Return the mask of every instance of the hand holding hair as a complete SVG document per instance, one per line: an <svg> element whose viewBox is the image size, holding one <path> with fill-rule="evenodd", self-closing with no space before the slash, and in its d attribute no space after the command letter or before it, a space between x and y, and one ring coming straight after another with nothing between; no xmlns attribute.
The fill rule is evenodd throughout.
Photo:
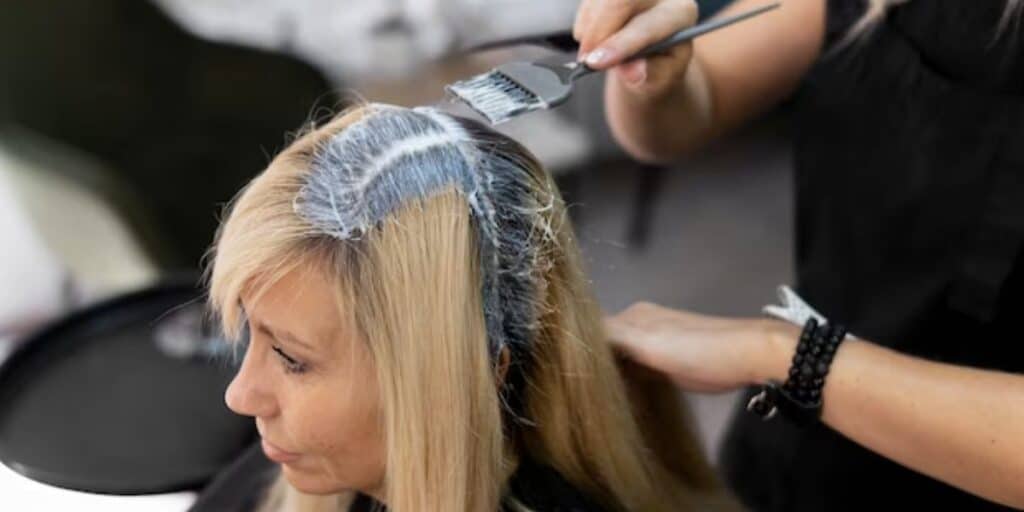
<svg viewBox="0 0 1024 512"><path fill-rule="evenodd" d="M824 388L822 422L865 447L899 463L981 497L1013 507L1024 508L1024 425L1024 376L934 362L910 356L861 340L849 339L838 350ZM783 321L758 318L732 318L708 316L639 302L605 320L611 342L622 355L667 375L683 389L704 392L723 392L771 380L784 381L801 329Z"/></svg>

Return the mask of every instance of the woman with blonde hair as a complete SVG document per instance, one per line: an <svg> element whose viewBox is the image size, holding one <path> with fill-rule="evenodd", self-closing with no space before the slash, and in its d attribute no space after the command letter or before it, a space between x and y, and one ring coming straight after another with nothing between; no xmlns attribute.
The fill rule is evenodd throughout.
<svg viewBox="0 0 1024 512"><path fill-rule="evenodd" d="M229 337L246 339L240 370L225 394L230 409L255 419L262 447L247 454L201 496L194 510L325 511L387 509L392 511L591 510L675 511L716 509L726 504L673 392L656 379L625 379L604 337L598 308L587 285L563 204L548 175L521 145L476 123L434 110L372 104L355 108L296 139L233 202L217 236L209 272L209 301Z"/></svg>
<svg viewBox="0 0 1024 512"><path fill-rule="evenodd" d="M583 60L596 69L613 68L604 90L608 121L621 144L639 158L664 161L686 154L788 99L791 105L796 207L796 276L799 293L828 320L832 330L840 323L861 338L815 352L822 327L807 320L803 331L778 320L718 318L646 305L631 308L610 320L611 330L622 349L690 389L724 391L750 386L736 412L722 447L723 474L745 505L760 511L798 512L926 509L990 511L1024 507L1024 403L1024 352L1020 324L1024 292L1024 0L787 0L774 12L652 58L623 63L624 56L696 21L698 5L692 0L582 0L575 27ZM765 0L736 0L722 14L753 8Z"/></svg>

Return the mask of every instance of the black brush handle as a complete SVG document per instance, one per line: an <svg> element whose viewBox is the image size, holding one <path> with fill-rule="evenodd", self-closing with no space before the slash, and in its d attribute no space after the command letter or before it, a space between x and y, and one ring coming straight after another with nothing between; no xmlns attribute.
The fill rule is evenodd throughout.
<svg viewBox="0 0 1024 512"><path fill-rule="evenodd" d="M665 39L643 49L628 59L629 60L645 57L661 53L675 46L693 39L701 35L749 18L756 16L779 7L781 3L778 2L760 7L747 12L727 17L714 19L679 31Z"/></svg>
<svg viewBox="0 0 1024 512"><path fill-rule="evenodd" d="M660 53L672 47L690 40L700 35L779 7L780 3L776 2L747 12L725 18L715 19L687 28L677 32L665 39L645 48L629 59L634 59ZM566 52L572 52L578 50L578 43L574 38L571 31L566 30L547 34L534 34L481 43L472 45L459 52L464 54L523 44L530 44L547 47L557 51Z"/></svg>

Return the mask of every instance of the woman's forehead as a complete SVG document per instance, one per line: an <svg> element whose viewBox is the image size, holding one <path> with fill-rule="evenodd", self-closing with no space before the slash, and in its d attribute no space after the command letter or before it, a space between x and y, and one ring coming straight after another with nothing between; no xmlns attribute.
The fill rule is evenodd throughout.
<svg viewBox="0 0 1024 512"><path fill-rule="evenodd" d="M268 285L259 287L241 296L242 305L250 319L271 329L292 335L305 341L322 345L335 338L343 328L338 294L333 280L325 279L321 272L306 268L298 268L288 272Z"/></svg>

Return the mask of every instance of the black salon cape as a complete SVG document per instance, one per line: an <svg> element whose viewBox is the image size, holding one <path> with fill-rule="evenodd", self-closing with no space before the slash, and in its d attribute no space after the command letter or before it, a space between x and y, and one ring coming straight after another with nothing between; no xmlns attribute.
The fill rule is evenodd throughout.
<svg viewBox="0 0 1024 512"><path fill-rule="evenodd" d="M1024 19L1007 34L996 35L1005 0L916 0L891 8L886 21L865 39L818 61L794 99L798 289L810 304L857 335L908 354L956 364L1024 373L1024 267L1020 251L1024 237ZM796 512L894 510L988 511L1005 509L914 472L854 444L821 424L803 431L783 421L764 422L738 410L725 438L721 458L728 482L752 510ZM828 25L830 49L864 10L863 0L828 0Z"/></svg>
<svg viewBox="0 0 1024 512"><path fill-rule="evenodd" d="M279 472L278 466L265 457L258 442L222 471L202 492L188 512L252 512L256 508L263 493ZM602 508L592 502L551 468L525 459L509 481L508 493L533 512L605 512ZM376 504L373 500L360 494L349 510L351 512L369 512L386 511L385 508L373 508ZM512 512L505 509L501 512Z"/></svg>

